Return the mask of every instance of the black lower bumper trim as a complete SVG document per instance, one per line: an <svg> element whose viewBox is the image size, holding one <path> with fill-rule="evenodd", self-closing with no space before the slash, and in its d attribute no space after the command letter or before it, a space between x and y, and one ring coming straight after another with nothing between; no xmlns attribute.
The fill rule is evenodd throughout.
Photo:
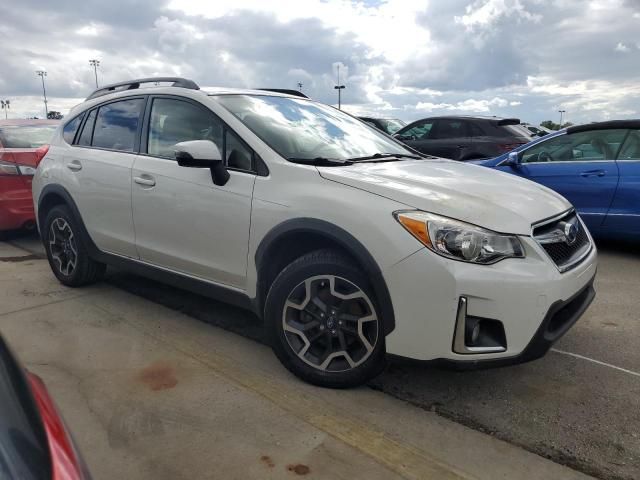
<svg viewBox="0 0 640 480"><path fill-rule="evenodd" d="M540 326L526 348L518 355L504 358L459 360L445 359L438 359L427 362L432 364L464 370L469 369L492 368L528 362L540 358L546 354L553 344L571 328L590 306L595 296L595 290L593 286L595 276L579 291L567 300L560 300L551 305Z"/></svg>

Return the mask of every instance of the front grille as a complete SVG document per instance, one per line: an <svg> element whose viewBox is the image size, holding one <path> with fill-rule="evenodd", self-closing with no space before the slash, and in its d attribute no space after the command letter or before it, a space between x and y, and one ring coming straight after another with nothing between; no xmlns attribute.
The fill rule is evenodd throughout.
<svg viewBox="0 0 640 480"><path fill-rule="evenodd" d="M542 247L551 259L562 272L566 271L580 263L586 256L591 249L591 244L585 227L578 217L575 211L571 211L559 218L534 226L533 237Z"/></svg>

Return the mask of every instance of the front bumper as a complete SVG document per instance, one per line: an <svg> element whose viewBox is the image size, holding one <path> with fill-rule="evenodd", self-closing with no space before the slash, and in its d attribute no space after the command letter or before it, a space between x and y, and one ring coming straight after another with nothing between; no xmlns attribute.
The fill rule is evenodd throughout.
<svg viewBox="0 0 640 480"><path fill-rule="evenodd" d="M435 360L448 363L475 365L479 364L496 365L524 362L541 356L572 326L588 307L594 297L593 282L597 266L596 246L581 263L568 272L560 273L539 245L532 238L524 237L522 241L526 252L525 259L510 259L491 265L476 265L445 259L424 248L384 272L395 312L396 328L386 339L387 353L419 360ZM465 298L468 315L502 322L506 339L506 348L499 352L481 353L456 353L453 346L460 298Z"/></svg>

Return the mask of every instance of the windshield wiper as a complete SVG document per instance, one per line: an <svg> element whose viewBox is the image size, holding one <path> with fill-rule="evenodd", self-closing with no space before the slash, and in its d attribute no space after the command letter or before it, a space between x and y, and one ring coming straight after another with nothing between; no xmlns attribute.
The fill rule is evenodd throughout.
<svg viewBox="0 0 640 480"><path fill-rule="evenodd" d="M288 157L287 160L294 163L319 166L336 166L349 165L353 163L351 160L347 160L331 158L323 157L308 158L292 157Z"/></svg>
<svg viewBox="0 0 640 480"><path fill-rule="evenodd" d="M354 162L380 161L392 161L388 159L391 159L407 158L412 159L418 159L423 158L417 155L397 153L377 153L369 156L349 158L348 160Z"/></svg>

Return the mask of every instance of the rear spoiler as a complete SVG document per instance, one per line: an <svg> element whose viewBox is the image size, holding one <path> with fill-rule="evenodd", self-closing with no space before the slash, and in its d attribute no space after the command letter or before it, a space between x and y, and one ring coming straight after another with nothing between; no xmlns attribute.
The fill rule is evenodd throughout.
<svg viewBox="0 0 640 480"><path fill-rule="evenodd" d="M499 126L515 125L519 125L521 123L520 119L514 118L504 118L506 119L501 119L497 121L496 125Z"/></svg>

